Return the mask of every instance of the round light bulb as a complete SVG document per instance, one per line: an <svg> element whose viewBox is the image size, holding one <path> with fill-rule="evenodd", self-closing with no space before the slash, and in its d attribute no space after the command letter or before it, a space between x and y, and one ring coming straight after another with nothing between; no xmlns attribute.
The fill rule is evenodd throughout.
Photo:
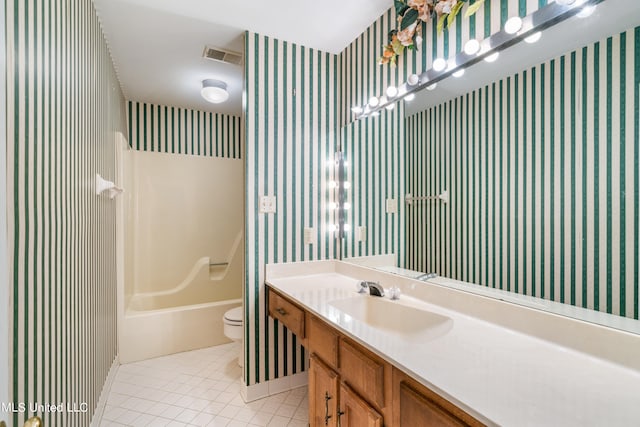
<svg viewBox="0 0 640 427"><path fill-rule="evenodd" d="M380 115L380 112L379 111L376 111L372 112L370 116L372 117L376 117Z"/></svg>
<svg viewBox="0 0 640 427"><path fill-rule="evenodd" d="M376 97L374 96L369 99L369 105L372 107L376 107L379 103L379 99Z"/></svg>
<svg viewBox="0 0 640 427"><path fill-rule="evenodd" d="M516 17L509 18L506 22L504 28L505 32L509 34L514 34L518 32L521 28L522 26L522 20L520 17L514 16Z"/></svg>
<svg viewBox="0 0 640 427"><path fill-rule="evenodd" d="M359 106L355 106L351 108L351 109L354 114L361 114L363 112L363 108Z"/></svg>
<svg viewBox="0 0 640 427"><path fill-rule="evenodd" d="M436 58L438 59L434 60L432 67L435 71L440 71L444 70L447 66L447 63L445 59L441 58Z"/></svg>
<svg viewBox="0 0 640 427"><path fill-rule="evenodd" d="M476 40L475 39L471 39L465 43L464 50L464 52L468 55L473 55L479 52L480 48L480 43Z"/></svg>
<svg viewBox="0 0 640 427"><path fill-rule="evenodd" d="M344 231L346 232L350 231L351 227L349 224L344 224L343 227Z"/></svg>
<svg viewBox="0 0 640 427"><path fill-rule="evenodd" d="M395 104L390 104L385 107L385 108L390 111L391 110L393 110L395 106Z"/></svg>
<svg viewBox="0 0 640 427"><path fill-rule="evenodd" d="M389 86L386 90L386 94L389 99L393 98L397 95L398 91L396 87L394 86Z"/></svg>
<svg viewBox="0 0 640 427"><path fill-rule="evenodd" d="M594 13L596 9L596 5L588 5L583 7L581 11L576 15L581 18L585 18L590 16Z"/></svg>
<svg viewBox="0 0 640 427"><path fill-rule="evenodd" d="M328 206L330 210L334 210L337 209L337 204L334 202L330 202Z"/></svg>
<svg viewBox="0 0 640 427"><path fill-rule="evenodd" d="M350 203L345 202L343 205L343 209L345 210L349 210L351 207Z"/></svg>
<svg viewBox="0 0 640 427"><path fill-rule="evenodd" d="M437 87L437 83L434 83L426 87L426 89L431 91L435 89Z"/></svg>
<svg viewBox="0 0 640 427"><path fill-rule="evenodd" d="M529 36L524 39L525 41L526 42L531 44L536 42L539 41L542 35L543 34L539 31Z"/></svg>
<svg viewBox="0 0 640 427"><path fill-rule="evenodd" d="M460 69L452 74L454 77L458 78L464 75L465 71L464 69Z"/></svg>
<svg viewBox="0 0 640 427"><path fill-rule="evenodd" d="M412 74L408 77L407 82L407 84L411 86L414 86L418 84L420 79L419 80L419 76L416 74Z"/></svg>
<svg viewBox="0 0 640 427"><path fill-rule="evenodd" d="M414 98L415 100L415 95L416 94L412 93L405 96L404 100L409 102L413 100Z"/></svg>
<svg viewBox="0 0 640 427"><path fill-rule="evenodd" d="M498 59L499 55L499 52L496 52L488 56L484 59L485 61L490 63L494 62Z"/></svg>
<svg viewBox="0 0 640 427"><path fill-rule="evenodd" d="M347 181L343 182L343 188L345 189L349 189L351 187L351 183Z"/></svg>
<svg viewBox="0 0 640 427"><path fill-rule="evenodd" d="M337 229L336 225L332 224L329 224L327 227L328 232L335 232Z"/></svg>
<svg viewBox="0 0 640 427"><path fill-rule="evenodd" d="M331 181L328 183L328 187L331 189L333 189L337 187L337 183L335 181Z"/></svg>

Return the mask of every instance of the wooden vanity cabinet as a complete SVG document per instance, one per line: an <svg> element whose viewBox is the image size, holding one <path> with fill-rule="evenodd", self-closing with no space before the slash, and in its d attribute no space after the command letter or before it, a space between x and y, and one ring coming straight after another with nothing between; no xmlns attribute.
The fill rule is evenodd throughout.
<svg viewBox="0 0 640 427"><path fill-rule="evenodd" d="M383 427L383 417L374 408L369 405L362 399L345 383L341 381L340 386L340 391L339 412L340 422L339 426L362 427Z"/></svg>
<svg viewBox="0 0 640 427"><path fill-rule="evenodd" d="M397 426L464 427L478 427L485 425L450 402L416 381L405 373L394 367L393 372L393 423Z"/></svg>
<svg viewBox="0 0 640 427"><path fill-rule="evenodd" d="M309 422L311 426L338 426L338 374L319 359L317 355L311 353L310 358L309 381L308 389L309 391Z"/></svg>
<svg viewBox="0 0 640 427"><path fill-rule="evenodd" d="M305 325L306 316L305 311L294 303L271 288L267 286L267 311L269 316L279 321L297 337L303 346L307 346Z"/></svg>
<svg viewBox="0 0 640 427"><path fill-rule="evenodd" d="M390 386L391 374L391 366L342 335L335 328L307 312L308 347L311 361L309 387L310 401L310 426L332 425L333 415L333 404L337 404L337 426L342 427L382 427L385 413L390 413L391 401L385 401L385 387ZM327 386L318 390L317 384L328 382L319 378L333 378L334 374L339 385L336 402L332 400L333 395ZM385 385L385 371L388 372L389 383ZM327 420L328 424L316 423ZM330 418L326 418L328 410ZM316 395L311 399L311 393Z"/></svg>
<svg viewBox="0 0 640 427"><path fill-rule="evenodd" d="M334 427L428 427L481 426L485 425L464 411L421 384L377 355L343 334L329 324L303 309L283 295L267 287L268 314L279 320L299 338L310 354L309 385L309 422L311 427L329 426Z"/></svg>

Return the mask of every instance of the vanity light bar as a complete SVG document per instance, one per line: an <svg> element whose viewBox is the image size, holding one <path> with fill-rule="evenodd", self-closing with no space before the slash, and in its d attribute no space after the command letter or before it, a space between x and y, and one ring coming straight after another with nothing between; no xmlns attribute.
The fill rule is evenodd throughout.
<svg viewBox="0 0 640 427"><path fill-rule="evenodd" d="M408 82L397 88L398 97L371 97L377 101L357 108L358 113L354 112L356 120L379 115L379 111L407 96L432 86L454 74L459 73L465 69L483 60L496 58L496 54L546 29L577 15L586 8L592 8L605 0L576 0L569 3L551 2L544 7L520 19L521 24L518 30L512 34L504 30L492 35L480 43L480 51L471 55L463 51L448 61L449 67L441 67L442 61L434 61L434 66L418 75L418 83L412 84L415 80L415 75L411 75Z"/></svg>

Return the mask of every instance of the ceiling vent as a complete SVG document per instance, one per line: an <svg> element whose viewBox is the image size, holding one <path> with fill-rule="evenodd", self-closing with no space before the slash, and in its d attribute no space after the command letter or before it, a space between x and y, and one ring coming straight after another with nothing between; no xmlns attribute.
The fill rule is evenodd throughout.
<svg viewBox="0 0 640 427"><path fill-rule="evenodd" d="M232 64L237 65L243 65L243 58L241 54L227 51L217 48L206 46L203 53L203 57L209 59L213 60Z"/></svg>

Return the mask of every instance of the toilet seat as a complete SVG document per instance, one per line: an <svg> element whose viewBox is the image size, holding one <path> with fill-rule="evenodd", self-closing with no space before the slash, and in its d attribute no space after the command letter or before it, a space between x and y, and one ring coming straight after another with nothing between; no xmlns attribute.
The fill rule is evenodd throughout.
<svg viewBox="0 0 640 427"><path fill-rule="evenodd" d="M224 317L224 323L232 325L236 325L241 326L243 322L243 315L242 306L240 306L229 310L225 312Z"/></svg>

